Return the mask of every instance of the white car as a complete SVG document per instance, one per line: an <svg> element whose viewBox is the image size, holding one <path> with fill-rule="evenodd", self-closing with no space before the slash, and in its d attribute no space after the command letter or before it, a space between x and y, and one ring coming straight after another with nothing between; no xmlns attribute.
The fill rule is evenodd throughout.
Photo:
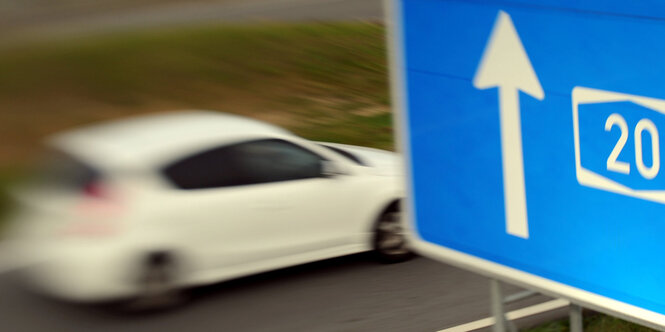
<svg viewBox="0 0 665 332"><path fill-rule="evenodd" d="M21 258L33 263L24 270L32 284L51 295L70 300L93 302L129 298L148 301L187 287L206 284L279 268L373 249L383 261L400 261L410 257L400 219L400 201L405 195L398 155L387 151L337 144L311 142L272 125L243 117L213 112L193 111L144 116L78 129L54 136L47 142L60 157L47 166L46 179L15 192L21 206L14 222L14 238Z"/></svg>

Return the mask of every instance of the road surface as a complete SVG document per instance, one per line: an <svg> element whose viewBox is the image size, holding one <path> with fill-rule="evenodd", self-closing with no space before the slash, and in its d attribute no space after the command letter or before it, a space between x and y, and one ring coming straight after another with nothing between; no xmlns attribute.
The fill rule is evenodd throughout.
<svg viewBox="0 0 665 332"><path fill-rule="evenodd" d="M374 262L366 253L302 266L241 279L195 290L189 304L167 312L137 315L120 314L100 308L59 303L30 293L16 286L15 276L11 274L0 275L0 320L5 331L159 331L163 332L174 331L290 331L434 331L487 317L489 313L489 283L485 278L421 257L402 264L385 265ZM546 300L543 296L508 307L511 309ZM562 316L561 311L548 314ZM518 289L507 286L510 292Z"/></svg>

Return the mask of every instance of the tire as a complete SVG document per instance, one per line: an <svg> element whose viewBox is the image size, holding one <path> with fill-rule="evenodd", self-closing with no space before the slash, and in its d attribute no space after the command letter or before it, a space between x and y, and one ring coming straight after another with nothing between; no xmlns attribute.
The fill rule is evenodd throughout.
<svg viewBox="0 0 665 332"><path fill-rule="evenodd" d="M405 261L413 257L413 255L408 246L401 222L401 213L395 205L381 215L376 225L373 243L374 251L381 262L388 263L395 263Z"/></svg>
<svg viewBox="0 0 665 332"><path fill-rule="evenodd" d="M169 253L153 253L148 255L144 260L137 277L138 293L133 299L126 303L125 308L129 311L135 312L154 311L170 309L185 302L186 298L184 291L176 284L178 273L175 259Z"/></svg>

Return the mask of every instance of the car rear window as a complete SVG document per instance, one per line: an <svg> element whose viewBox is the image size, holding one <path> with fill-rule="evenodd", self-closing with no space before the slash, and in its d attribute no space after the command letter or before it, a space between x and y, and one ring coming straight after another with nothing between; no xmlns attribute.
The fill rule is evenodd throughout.
<svg viewBox="0 0 665 332"><path fill-rule="evenodd" d="M36 169L32 178L35 184L43 186L76 189L81 189L100 180L102 176L99 170L69 154L56 150L48 150L43 159Z"/></svg>

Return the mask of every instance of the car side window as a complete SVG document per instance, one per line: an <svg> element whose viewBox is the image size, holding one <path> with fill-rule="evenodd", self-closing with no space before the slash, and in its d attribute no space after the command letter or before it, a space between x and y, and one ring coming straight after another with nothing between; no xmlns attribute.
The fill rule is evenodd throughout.
<svg viewBox="0 0 665 332"><path fill-rule="evenodd" d="M226 147L220 147L186 157L164 168L163 173L175 186L181 189L199 189L221 187L233 185L237 178L233 173L232 165L227 163L229 152Z"/></svg>
<svg viewBox="0 0 665 332"><path fill-rule="evenodd" d="M275 182L321 177L322 172L321 167L323 159L313 152L283 140L274 139L245 142L217 148L193 155L166 167L163 172L169 180L181 189L198 189L224 187Z"/></svg>

